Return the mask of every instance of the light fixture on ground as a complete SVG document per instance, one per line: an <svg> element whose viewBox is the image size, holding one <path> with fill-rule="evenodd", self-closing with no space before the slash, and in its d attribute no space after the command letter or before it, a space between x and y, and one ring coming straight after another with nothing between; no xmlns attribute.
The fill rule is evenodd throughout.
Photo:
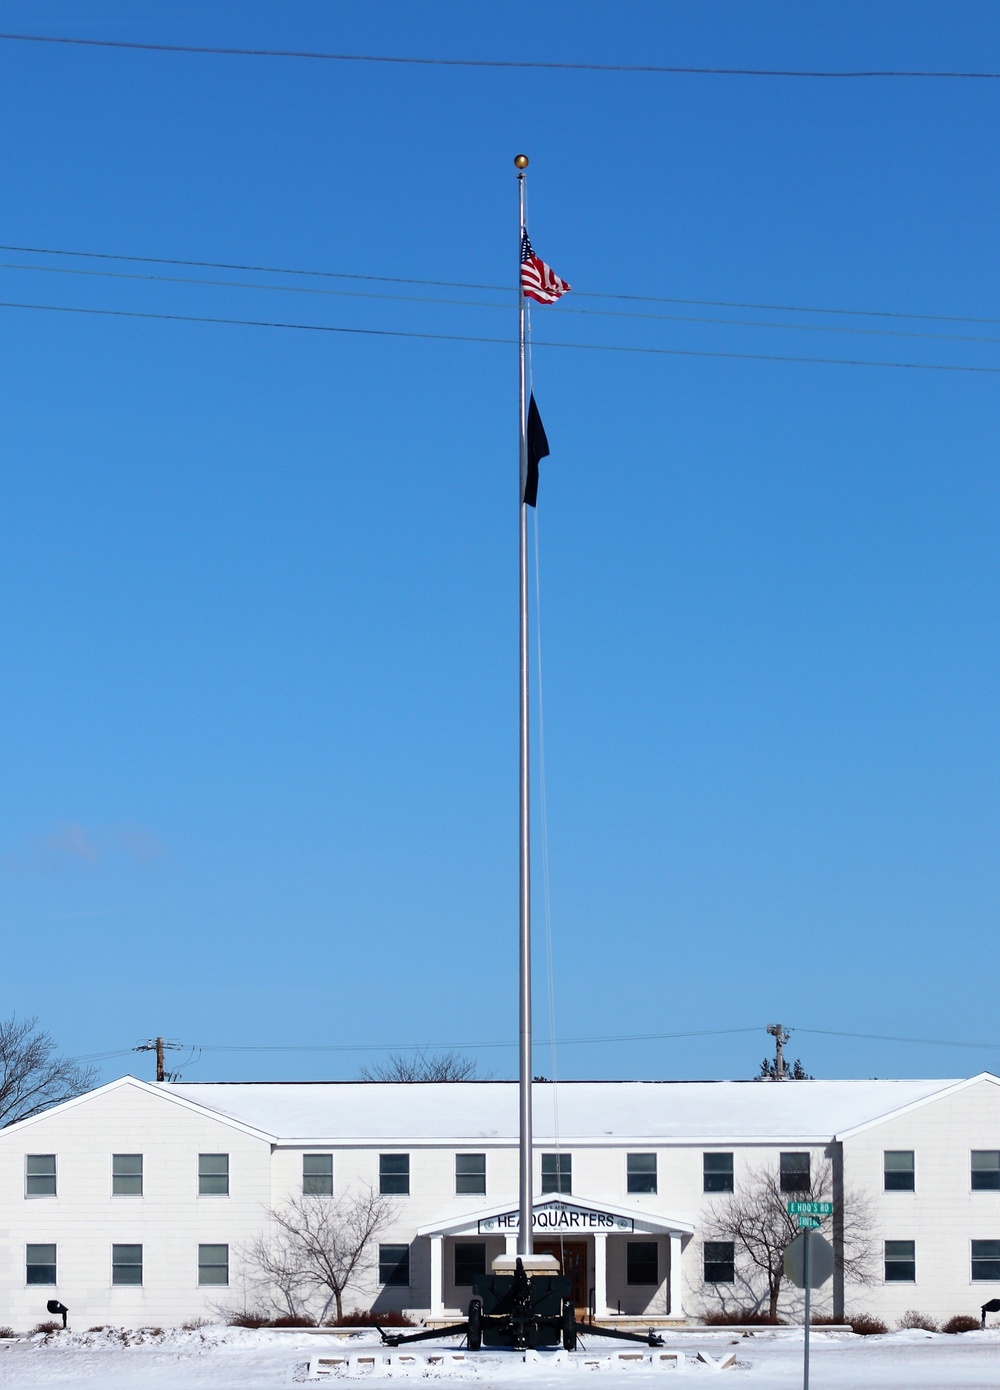
<svg viewBox="0 0 1000 1390"><path fill-rule="evenodd" d="M61 1315L63 1322L63 1329L67 1327L68 1308L63 1304L57 1300L49 1300L47 1303L47 1310L50 1314L57 1315Z"/></svg>

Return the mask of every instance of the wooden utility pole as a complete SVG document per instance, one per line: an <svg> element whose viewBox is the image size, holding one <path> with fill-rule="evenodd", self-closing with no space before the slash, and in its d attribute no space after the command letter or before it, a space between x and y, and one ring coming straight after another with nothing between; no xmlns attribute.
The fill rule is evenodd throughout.
<svg viewBox="0 0 1000 1390"><path fill-rule="evenodd" d="M165 1050L179 1050L181 1044L173 1042L167 1042L161 1035L142 1044L138 1045L133 1049L138 1052L154 1051L156 1055L156 1082L162 1082L171 1079L166 1071L165 1064Z"/></svg>

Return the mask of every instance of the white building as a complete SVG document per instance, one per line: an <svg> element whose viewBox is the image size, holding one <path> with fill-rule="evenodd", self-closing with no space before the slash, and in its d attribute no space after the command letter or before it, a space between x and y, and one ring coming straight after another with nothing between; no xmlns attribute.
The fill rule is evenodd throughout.
<svg viewBox="0 0 1000 1390"><path fill-rule="evenodd" d="M0 1132L0 1321L22 1330L45 1318L48 1298L68 1304L74 1326L174 1324L244 1305L246 1244L269 1227L267 1211L304 1192L346 1194L368 1185L393 1195L394 1224L380 1233L371 1266L344 1305L406 1310L442 1322L465 1311L474 1275L515 1244L517 1215L517 1088L515 1083L150 1084L127 1077ZM711 1231L711 1216L760 1169L778 1174L789 1198L828 1164L837 1213L827 1232L836 1243L844 1194L865 1193L871 1204L875 1286L827 1285L829 1311L869 1310L891 1324L910 1307L940 1318L971 1311L1000 1294L1000 1079L984 1074L963 1081L643 1082L573 1082L535 1085L535 1242L556 1244L580 1305L603 1317L662 1323L691 1320L719 1306L746 1306L737 1253Z"/></svg>

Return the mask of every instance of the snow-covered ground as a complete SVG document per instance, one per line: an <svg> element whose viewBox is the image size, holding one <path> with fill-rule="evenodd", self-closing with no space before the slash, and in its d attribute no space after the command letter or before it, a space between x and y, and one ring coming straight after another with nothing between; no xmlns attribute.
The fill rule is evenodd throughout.
<svg viewBox="0 0 1000 1390"><path fill-rule="evenodd" d="M386 1374L385 1367L310 1382L309 1365L342 1352L361 1353L380 1349L377 1334L329 1335L206 1327L192 1331L64 1333L0 1343L0 1387L65 1387L69 1390L255 1390L299 1383L392 1386L408 1380L472 1381L495 1390L525 1390L529 1383L541 1390L568 1390L585 1376L616 1390L632 1385L671 1385L679 1372L638 1363L593 1362L595 1357L612 1356L620 1347L593 1337L586 1352L567 1357L542 1353L526 1362L521 1354L484 1351L460 1364L430 1361L435 1350L455 1351L462 1345L458 1339L415 1346L416 1364L406 1373ZM863 1338L844 1333L814 1334L810 1382L815 1390L995 1390L1000 1386L1000 1329L950 1336L913 1331ZM749 1390L787 1390L802 1383L802 1333L790 1330L749 1335L689 1332L672 1335L666 1349L685 1352L685 1383L745 1385ZM721 1357L734 1351L737 1364L724 1372L713 1369ZM701 1350L712 1362L696 1359Z"/></svg>

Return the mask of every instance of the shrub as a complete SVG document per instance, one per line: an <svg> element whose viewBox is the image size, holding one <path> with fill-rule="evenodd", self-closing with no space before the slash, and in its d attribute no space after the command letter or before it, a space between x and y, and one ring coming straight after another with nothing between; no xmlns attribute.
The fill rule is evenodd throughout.
<svg viewBox="0 0 1000 1390"><path fill-rule="evenodd" d="M366 1327L378 1325L388 1327L410 1327L418 1325L404 1313L389 1310L379 1313L371 1309L365 1310L356 1308L351 1312L343 1315L339 1322L335 1316L325 1321L325 1326L337 1326Z"/></svg>
<svg viewBox="0 0 1000 1390"><path fill-rule="evenodd" d="M981 1324L980 1319L969 1315L955 1315L942 1325L941 1329L942 1333L955 1334L972 1331L980 1330Z"/></svg>
<svg viewBox="0 0 1000 1390"><path fill-rule="evenodd" d="M0 1339L10 1339L15 1338L17 1334L12 1328L5 1326L0 1326Z"/></svg>
<svg viewBox="0 0 1000 1390"><path fill-rule="evenodd" d="M714 1311L706 1313L703 1318L704 1324L708 1326L779 1326L784 1325L784 1319L755 1310Z"/></svg>
<svg viewBox="0 0 1000 1390"><path fill-rule="evenodd" d="M268 1325L275 1328L293 1328L316 1327L315 1319L305 1315L289 1315L281 1315L269 1321Z"/></svg>
<svg viewBox="0 0 1000 1390"><path fill-rule="evenodd" d="M937 1332L939 1328L935 1320L917 1310L910 1309L905 1312L897 1325L900 1330L922 1330L930 1332Z"/></svg>
<svg viewBox="0 0 1000 1390"><path fill-rule="evenodd" d="M882 1321L869 1313L861 1313L844 1319L851 1327L854 1334L863 1336L884 1334L888 1332L888 1326Z"/></svg>
<svg viewBox="0 0 1000 1390"><path fill-rule="evenodd" d="M208 1325L208 1320L203 1318L195 1318L182 1324L182 1330L187 1331L193 1331L198 1330Z"/></svg>
<svg viewBox="0 0 1000 1390"><path fill-rule="evenodd" d="M93 1333L98 1333L110 1330L104 1325L96 1325L87 1329L88 1332Z"/></svg>
<svg viewBox="0 0 1000 1390"><path fill-rule="evenodd" d="M229 1313L226 1318L227 1325L234 1327L257 1329L269 1326L270 1320L267 1314L247 1311Z"/></svg>
<svg viewBox="0 0 1000 1390"><path fill-rule="evenodd" d="M32 1335L39 1334L48 1334L62 1330L62 1323L53 1321L45 1321L37 1324L32 1330Z"/></svg>

